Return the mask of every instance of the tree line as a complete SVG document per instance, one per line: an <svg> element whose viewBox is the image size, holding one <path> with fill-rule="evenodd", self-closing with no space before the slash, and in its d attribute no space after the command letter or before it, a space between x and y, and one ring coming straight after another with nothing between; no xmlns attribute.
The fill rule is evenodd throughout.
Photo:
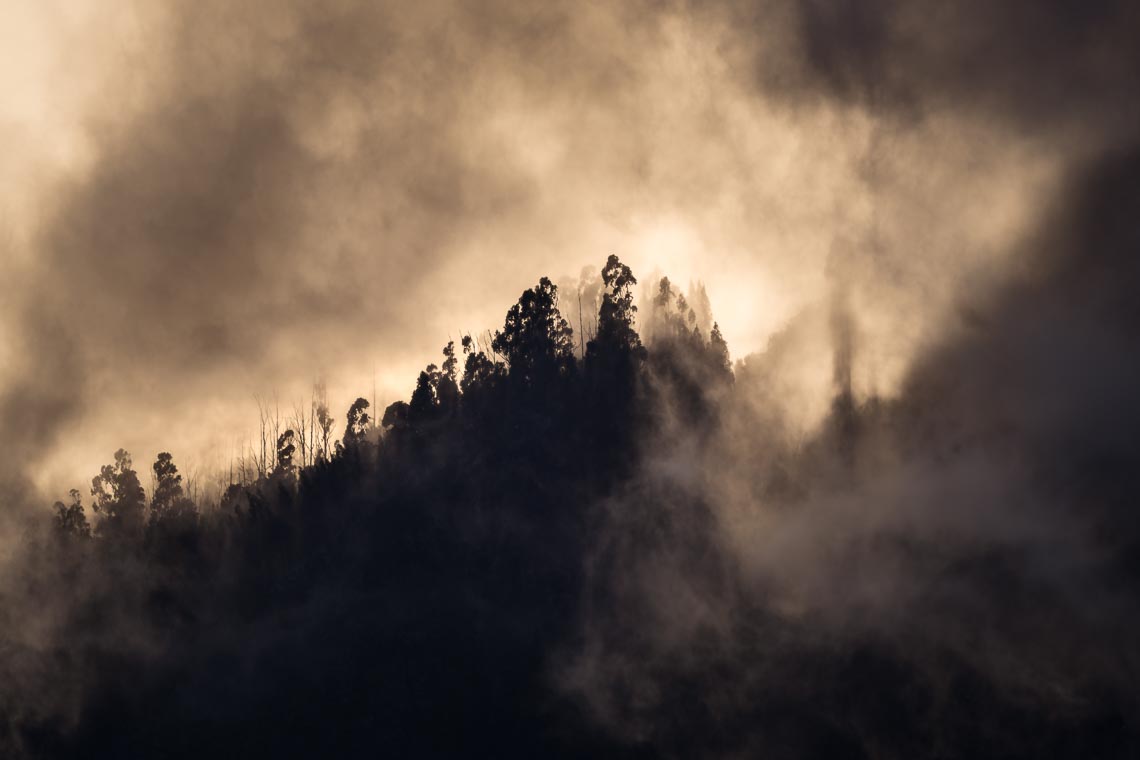
<svg viewBox="0 0 1140 760"><path fill-rule="evenodd" d="M56 504L50 530L27 536L24 563L0 590L0 755L19 757L749 757L1131 757L1139 746L1134 697L1103 676L1069 675L1049 646L1114 644L1116 630L1043 628L1025 636L1027 621L1054 621L1070 605L1063 593L1033 581L1014 552L972 551L910 533L875 532L873 540L825 543L839 531L826 521L860 520L863 500L845 513L830 507L883 494L867 484L910 482L900 472L924 473L956 448L940 449L914 403L855 398L850 383L851 345L836 347L836 381L829 413L810 437L782 436L762 361L731 364L726 343L701 292L687 299L666 277L654 283L638 314L631 268L610 255L589 298L597 316L586 316L581 299L567 305L547 277L524 291L492 334L449 341L416 378L409 397L378 410L362 396L336 422L319 390L309 411L284 423L261 402L262 445L245 455L215 504L198 503L168 451L156 456L149 498L129 453L119 450L89 487ZM923 594L903 621L850 613L844 587L813 588L815 566L833 561L854 573L906 571ZM793 545L814 553L809 563L784 549L774 576L752 575L748 555L726 546L725 496L776 520L814 531ZM1010 643L1062 685L1034 690L985 659ZM771 581L801 586L829 601L815 610L781 604ZM563 310L568 306L593 329L577 338Z"/></svg>
<svg viewBox="0 0 1140 760"><path fill-rule="evenodd" d="M618 467L624 451L628 455L634 421L643 421L651 406L645 374L666 380L694 421L710 410L700 400L733 382L728 349L717 324L705 336L698 327L696 312L665 277L660 281L652 302L657 348L651 360L635 325L634 274L612 255L601 270L602 294L593 333L581 359L576 358L574 332L559 310L558 288L546 277L524 292L493 336L487 351L478 349L471 334L444 345L440 364L430 363L417 378L409 400L392 403L374 420L369 399L358 397L345 414L343 436L337 441L323 386L318 385L309 416L298 406L285 424L259 397L262 447L230 467L229 482L220 504L224 512L281 487L298 491L329 470L339 470L349 465L380 468L418 448L476 440L483 449L492 441L517 453L560 447L566 456L589 457L593 466ZM80 490L71 490L69 502L55 502L55 529L62 538L142 539L159 534L192 531L204 517L183 486L183 478L169 452L160 452L152 466L154 486L149 501L129 453L121 448L91 481L89 518ZM574 453L566 448L573 443L583 443Z"/></svg>
<svg viewBox="0 0 1140 760"><path fill-rule="evenodd" d="M719 399L734 383L729 354L718 326L702 331L696 311L667 279L660 280L644 321L655 333L651 351L639 336L634 273L612 255L601 269L594 334L579 343L561 310L558 288L546 277L523 293L487 341L465 335L419 373L410 396L377 413L363 396L348 407L339 440L331 440L332 419L323 400L285 427L261 405L266 452L252 451L215 506L195 504L169 451L156 456L149 499L129 453L120 449L92 480L88 504L79 490L55 505L53 539L40 556L65 611L56 657L71 677L88 689L68 731L53 732L61 718L55 711L26 721L12 739L50 755L102 753L112 756L218 751L294 756L337 746L349 753L384 742L420 754L500 745L505 753L576 755L606 744L583 729L585 717L549 683L552 654L571 636L586 587L585 560L602 531L603 504L633 473L643 442L681 420L694 430L712 430ZM255 664L242 682L245 698L205 708L207 685L226 680L232 658L298 671L287 687ZM326 678L369 710L367 721L332 702L295 704ZM295 615L297 628L287 635L269 623L281 616ZM285 733L273 726L282 713L302 721ZM150 643L139 651L113 640L118 637ZM182 736L195 719L201 730Z"/></svg>

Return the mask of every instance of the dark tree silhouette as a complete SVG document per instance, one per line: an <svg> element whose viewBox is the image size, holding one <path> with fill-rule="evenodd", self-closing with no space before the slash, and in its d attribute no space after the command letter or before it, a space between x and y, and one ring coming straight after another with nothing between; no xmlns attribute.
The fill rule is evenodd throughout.
<svg viewBox="0 0 1140 760"><path fill-rule="evenodd" d="M72 502L66 505L62 502L57 501L54 505L55 514L54 523L55 530L59 535L69 537L88 538L92 535L83 505L80 492L73 488L69 493Z"/></svg>
<svg viewBox="0 0 1140 760"><path fill-rule="evenodd" d="M146 500L144 490L132 465L131 457L124 449L118 449L114 455L114 463L103 466L99 475L92 479L91 493L94 498L93 510L101 517L95 529L99 535L130 538L141 535L146 522L144 514Z"/></svg>
<svg viewBox="0 0 1140 760"><path fill-rule="evenodd" d="M326 461L332 456L334 443L332 433L335 423L330 413L325 394L324 384L318 384L315 395L314 416L317 426L314 444L316 451L315 460L320 461Z"/></svg>
<svg viewBox="0 0 1140 760"><path fill-rule="evenodd" d="M714 321L710 334L709 346L712 362L716 367L723 371L725 378L730 378L731 374L731 364L728 346L721 332L718 324Z"/></svg>
<svg viewBox="0 0 1140 760"><path fill-rule="evenodd" d="M196 508L192 501L185 496L182 484L182 477L173 461L172 454L163 451L157 457L152 467L155 477L155 487L151 502L151 523L180 521L184 522L194 520Z"/></svg>
<svg viewBox="0 0 1140 760"><path fill-rule="evenodd" d="M460 388L465 398L473 392L477 392L481 388L490 388L505 376L505 367L500 363L493 361L484 351L476 351L471 336L464 336L462 343L463 349L466 356L463 377L460 384Z"/></svg>
<svg viewBox="0 0 1140 760"><path fill-rule="evenodd" d="M383 429L402 429L407 425L409 417L409 403L402 401L395 401L386 408L381 422Z"/></svg>
<svg viewBox="0 0 1140 760"><path fill-rule="evenodd" d="M374 432L369 401L359 397L347 411L343 439L331 452L333 422L321 391L314 395L313 463L295 461L295 429L278 435L273 472L226 487L217 503L192 504L170 453L158 455L148 523L145 494L125 450L91 482L97 523L93 538L78 492L55 506L52 539L36 543L26 574L1 587L0 622L13 615L12 588L44 608L48 641L0 638L0 671L24 697L19 706L0 702L0 753L44 757L708 757L1136 757L1140 722L1126 667L1138 654L1118 630L1097 631L1095 619L1037 659L1016 660L1026 630L1052 625L1069 610L1069 588L1058 594L1016 573L1016 560L989 547L951 562L933 546L887 538L871 547L892 567L936 574L932 597L914 602L917 611L961 628L974 613L1008 634L987 656L1016 664L1012 687L936 636L914 643L907 632L885 637L874 625L838 636L821 635L806 614L776 600L723 547L725 531L699 482L712 463L763 470L756 492L798 518L813 490L840 504L860 471L836 456L831 438L920 440L924 429L894 430L908 410L858 400L846 384L814 437L794 445L768 435L733 370L727 345L701 287L688 300L663 278L639 315L633 272L613 255L602 266L597 326L580 362L554 286L545 278L521 295L485 352L464 335L462 377L454 342L419 375L410 399L389 404ZM758 428L753 450L725 450L723 437ZM1125 674L1119 680L1086 674L1101 658Z"/></svg>
<svg viewBox="0 0 1140 760"><path fill-rule="evenodd" d="M429 423L436 419L439 402L437 396L437 390L440 379L439 369L432 363L419 375L415 389L412 394L408 411L408 419L414 425L421 425Z"/></svg>
<svg viewBox="0 0 1140 760"><path fill-rule="evenodd" d="M558 310L557 287L545 276L537 286L524 292L518 303L509 310L502 330L495 332L492 348L506 359L510 378L521 386L534 387L549 383L572 372L575 365L573 352L574 346L572 330Z"/></svg>
<svg viewBox="0 0 1140 760"><path fill-rule="evenodd" d="M370 408L370 402L361 396L351 405L346 415L346 425L343 442L345 448L359 444L365 441L371 420L367 410Z"/></svg>
<svg viewBox="0 0 1140 760"><path fill-rule="evenodd" d="M294 465L293 458L296 450L296 446L294 442L296 438L295 433L292 429L286 429L278 438L276 444L276 465L275 474L285 476L291 476L294 471Z"/></svg>
<svg viewBox="0 0 1140 760"><path fill-rule="evenodd" d="M592 467L607 471L600 460L632 462L632 439L638 430L634 422L637 385L647 353L634 324L637 308L633 302L633 287L638 283L629 267L621 263L617 255L610 255L601 272L603 289L595 337L588 342L585 363L587 405L589 412L590 428L586 431Z"/></svg>
<svg viewBox="0 0 1140 760"><path fill-rule="evenodd" d="M645 352L640 338L634 326L634 320L637 308L633 303L633 288L637 281L629 267L621 263L617 255L610 255L601 273L604 286L598 320L597 334L588 344L588 356L606 352L613 354L626 354L644 358Z"/></svg>
<svg viewBox="0 0 1140 760"><path fill-rule="evenodd" d="M666 422L674 416L684 425L708 432L724 397L733 379L727 346L718 326L714 323L709 339L705 339L699 327L697 314L667 278L662 278L652 303L653 311L651 318L652 350L649 360L649 374L653 379L650 407L670 410L670 416L658 416L659 422Z"/></svg>
<svg viewBox="0 0 1140 760"><path fill-rule="evenodd" d="M156 478L154 491L151 502L151 515L156 517L163 514L172 509L176 502L183 497L182 479L170 453L164 452L158 454L152 468Z"/></svg>
<svg viewBox="0 0 1140 760"><path fill-rule="evenodd" d="M454 341L449 341L443 350L444 359L436 388L436 395L440 413L443 418L451 418L458 413L460 398L460 391L458 381L458 358L456 357Z"/></svg>

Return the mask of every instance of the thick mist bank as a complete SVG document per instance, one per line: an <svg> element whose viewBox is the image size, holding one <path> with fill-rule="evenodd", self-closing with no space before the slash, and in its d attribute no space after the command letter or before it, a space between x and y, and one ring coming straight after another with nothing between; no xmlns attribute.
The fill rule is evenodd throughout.
<svg viewBox="0 0 1140 760"><path fill-rule="evenodd" d="M290 408L323 376L336 409L376 386L383 404L406 395L405 384L441 340L495 324L500 309L542 272L556 279L615 251L649 282L655 266L679 283L704 280L738 356L757 351L789 320L843 283L862 319L879 392L893 392L915 353L939 333L979 269L1003 274L1011 244L1038 224L1041 206L1065 187L1066 172L1117 142L1134 124L1135 15L1126 2L1073 10L1071 3L862 3L839 6L795 1L544 3L383 2L105 2L44 0L4 16L13 85L0 88L0 127L13 148L0 162L0 208L7 233L0 248L12 285L0 309L0 429L18 432L20 454L4 464L4 479L56 494L94 471L120 445L147 461L169 449L188 471L221 469L260 430L252 398L276 395Z"/></svg>
<svg viewBox="0 0 1140 760"><path fill-rule="evenodd" d="M901 758L1131 758L1140 755L1137 630L1140 340L1140 149L1140 14L1135 3L750 0L596 3L323 2L50 3L6 14L0 37L14 62L0 76L0 132L12 147L1 159L0 427L10 451L0 461L0 755L17 757L394 756ZM54 506L42 494L81 486Z"/></svg>
<svg viewBox="0 0 1140 760"><path fill-rule="evenodd" d="M411 397L376 414L365 398L352 405L334 442L282 430L270 455L208 510L192 502L170 457L159 457L149 498L124 451L70 504L58 503L53 528L28 529L4 585L4 749L28 757L373 754L453 755L480 752L522 756L1128 757L1137 750L1135 607L1139 537L1133 511L1136 487L1135 312L1127 295L1138 279L1127 231L1135 180L1130 161L1115 161L1086 175L1039 251L1041 266L1000 288L913 367L900 395L855 395L850 372L859 355L857 322L838 297L824 319L833 337L833 401L818 432L805 438L782 398L780 363L794 359L796 325L733 369L711 304L690 301L666 280L658 281L635 329L634 274L614 256L603 269L597 318L582 341L559 310L567 305L549 279L526 291L493 336L452 343L420 374Z"/></svg>

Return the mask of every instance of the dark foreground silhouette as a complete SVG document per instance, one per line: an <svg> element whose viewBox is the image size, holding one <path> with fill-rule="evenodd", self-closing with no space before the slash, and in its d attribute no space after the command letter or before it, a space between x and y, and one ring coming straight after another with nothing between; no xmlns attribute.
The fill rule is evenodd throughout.
<svg viewBox="0 0 1140 760"><path fill-rule="evenodd" d="M29 531L21 565L4 599L0 743L6 757L512 757L1019 758L1139 756L1136 684L1136 437L1114 439L1112 427L1080 440L1076 408L1038 412L1051 393L1048 367L988 373L986 355L1025 369L1025 316L1054 313L1053 282L1072 282L1063 265L995 306L993 317L1015 327L968 336L926 359L897 400L856 400L850 389L850 348L837 330L835 399L822 427L807 440L791 440L771 398L770 371L780 345L733 368L719 329L665 279L634 328L633 273L612 256L603 268L596 327L583 342L559 313L558 290L544 278L509 310L503 328L482 342L466 337L420 375L409 401L393 404L376 420L364 398L350 408L335 446L328 412L274 435L274 451L211 506L192 502L169 453L158 456L149 499L127 452L118 452L85 493L57 505L51 535ZM1099 301L1100 283L1071 293L1068 309ZM1018 393L974 392L1004 377ZM806 526L771 541L780 524ZM1118 410L1125 424L1134 420L1135 402Z"/></svg>

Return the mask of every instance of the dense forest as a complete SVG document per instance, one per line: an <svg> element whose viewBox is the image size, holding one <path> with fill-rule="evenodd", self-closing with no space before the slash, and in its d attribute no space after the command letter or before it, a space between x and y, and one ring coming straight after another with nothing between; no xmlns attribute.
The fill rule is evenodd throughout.
<svg viewBox="0 0 1140 760"><path fill-rule="evenodd" d="M807 438L794 436L774 401L773 364L792 335L774 336L767 352L732 365L720 327L664 278L636 308L634 273L612 255L602 268L596 320L587 338L575 335L549 278L525 291L493 335L447 343L416 380L410 398L377 411L361 397L337 423L325 405L269 437L270 451L234 473L216 503L196 504L169 452L145 468L120 449L86 489L55 505L50 530L27 529L18 576L6 584L2 606L0 748L5 756L47 757L769 757L773 758L1134 757L1140 750L1133 608L1138 546L1132 523L1133 448L1056 455L1052 437L1072 445L1072 427L1027 430L1017 410L1049 396L1021 377L1008 397L988 387L986 365L1021 338L996 329L935 350L896 398L859 397L851 388L852 340L841 310L834 309L834 390L828 413ZM1066 273L1057 271L994 307L993 319L1020 326Z"/></svg>

